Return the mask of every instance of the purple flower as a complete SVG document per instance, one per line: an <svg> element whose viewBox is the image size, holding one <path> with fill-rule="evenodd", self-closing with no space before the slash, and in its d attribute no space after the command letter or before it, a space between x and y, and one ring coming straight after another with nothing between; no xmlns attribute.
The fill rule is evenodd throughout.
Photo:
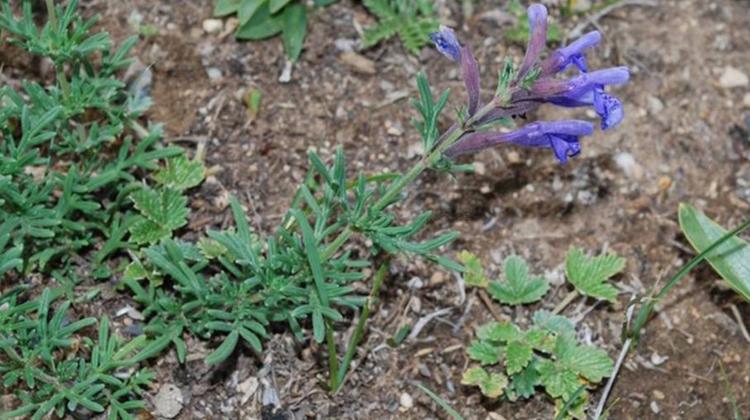
<svg viewBox="0 0 750 420"><path fill-rule="evenodd" d="M542 64L542 76L550 76L565 70L569 65L574 64L580 68L582 72L586 72L586 66L584 53L586 49L590 48L598 44L601 39L601 34L597 31L592 31L582 36L572 43L553 52Z"/></svg>
<svg viewBox="0 0 750 420"><path fill-rule="evenodd" d="M525 55L517 76L516 80L522 80L536 62L546 46L547 30L547 8L540 4L533 4L528 9L529 38Z"/></svg>
<svg viewBox="0 0 750 420"><path fill-rule="evenodd" d="M466 154L472 153L501 144L508 143L526 147L545 148L551 148L559 161L563 164L567 163L569 157L577 155L581 150L579 140L580 136L593 134L593 125L589 122L574 120L566 120L550 122L543 121L531 123L517 130L508 133L488 132L477 132L466 135L446 150L446 157L453 158Z"/></svg>
<svg viewBox="0 0 750 420"><path fill-rule="evenodd" d="M480 76L478 64L470 48L461 46L456 37L454 31L450 28L442 25L439 32L432 33L430 36L439 51L449 58L455 61L460 61L462 70L462 74L468 95L468 117L473 116L479 106L480 100Z"/></svg>
<svg viewBox="0 0 750 420"><path fill-rule="evenodd" d="M457 39L453 30L446 26L440 26L440 31L430 34L430 38L436 46L439 52L454 61L460 60L461 54L461 46Z"/></svg>
<svg viewBox="0 0 750 420"><path fill-rule="evenodd" d="M597 87L605 85L620 85L626 83L629 79L629 70L625 67L614 67L581 74L570 79L562 80L547 78L538 80L531 89L532 97L535 96L543 98L552 98L560 96L571 99L579 99L592 92Z"/></svg>

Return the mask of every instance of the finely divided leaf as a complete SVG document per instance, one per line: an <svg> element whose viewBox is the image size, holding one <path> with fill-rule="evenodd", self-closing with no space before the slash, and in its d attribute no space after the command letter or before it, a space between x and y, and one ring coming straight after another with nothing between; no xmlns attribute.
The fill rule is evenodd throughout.
<svg viewBox="0 0 750 420"><path fill-rule="evenodd" d="M464 280L467 285L485 288L489 285L489 280L485 277L481 261L477 256L470 252L466 251L462 251L457 255L457 259L464 265L464 271L463 276Z"/></svg>
<svg viewBox="0 0 750 420"><path fill-rule="evenodd" d="M572 248L568 253L565 264L565 270L569 282L574 285L577 291L584 295L614 302L618 293L616 288L605 281L619 272L625 267L625 259L614 254L609 254L588 258L580 248Z"/></svg>
<svg viewBox="0 0 750 420"><path fill-rule="evenodd" d="M743 296L746 300L750 302L750 244L735 235L720 245L706 257L709 263L716 271L735 291ZM726 230L692 206L682 203L679 209L679 219L680 227L690 243L699 253L704 251L716 241L727 234Z"/></svg>
<svg viewBox="0 0 750 420"><path fill-rule="evenodd" d="M549 289L549 283L542 277L530 277L528 267L525 261L519 257L515 256L511 256L505 259L504 268L506 281L502 282L494 281L489 284L488 291L494 298L503 303L513 305L532 303L540 300Z"/></svg>

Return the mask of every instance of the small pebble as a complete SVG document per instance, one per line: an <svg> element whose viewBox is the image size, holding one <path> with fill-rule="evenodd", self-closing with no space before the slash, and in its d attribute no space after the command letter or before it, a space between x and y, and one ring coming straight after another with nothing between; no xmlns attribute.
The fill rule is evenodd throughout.
<svg viewBox="0 0 750 420"><path fill-rule="evenodd" d="M741 70L731 66L726 66L721 75L719 80L719 84L722 88L729 89L738 87L747 86L750 82L750 78L748 78L748 75Z"/></svg>
<svg viewBox="0 0 750 420"><path fill-rule="evenodd" d="M376 73L375 62L364 56L353 52L344 52L338 57L342 62L354 71L359 73L371 75Z"/></svg>
<svg viewBox="0 0 750 420"><path fill-rule="evenodd" d="M412 396L409 394L405 392L401 394L400 399L400 406L407 410L413 407L414 404Z"/></svg>
<svg viewBox="0 0 750 420"><path fill-rule="evenodd" d="M750 92L749 92L745 94L743 98L743 106L747 108L750 108Z"/></svg>
<svg viewBox="0 0 750 420"><path fill-rule="evenodd" d="M208 76L210 80L214 81L218 80L222 78L222 73L220 69L215 67L211 67L206 70Z"/></svg>
<svg viewBox="0 0 750 420"><path fill-rule="evenodd" d="M659 414L660 412L660 408L657 402L655 401L651 401L650 406L651 411L655 414Z"/></svg>
<svg viewBox="0 0 750 420"><path fill-rule="evenodd" d="M657 115L664 110L664 105L662 101L658 97L654 96L647 96L647 106L649 113L653 115Z"/></svg>
<svg viewBox="0 0 750 420"><path fill-rule="evenodd" d="M213 34L221 32L223 28L223 24L222 20L218 19L207 19L202 22L202 26L205 32L209 34Z"/></svg>
<svg viewBox="0 0 750 420"><path fill-rule="evenodd" d="M658 400L662 400L665 398L665 394L659 390L654 390L653 393L654 398Z"/></svg>
<svg viewBox="0 0 750 420"><path fill-rule="evenodd" d="M183 403L183 397L180 389L175 384L163 384L154 399L154 403L156 415L167 418L174 418L180 413Z"/></svg>

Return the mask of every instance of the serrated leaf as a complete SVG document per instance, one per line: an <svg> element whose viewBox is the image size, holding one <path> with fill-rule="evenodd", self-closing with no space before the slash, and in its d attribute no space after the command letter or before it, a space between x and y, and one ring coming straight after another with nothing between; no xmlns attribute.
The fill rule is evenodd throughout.
<svg viewBox="0 0 750 420"><path fill-rule="evenodd" d="M477 256L470 252L463 250L457 256L457 258L464 267L464 271L463 275L464 281L467 285L477 287L486 288L489 283L488 279L485 276L481 261Z"/></svg>
<svg viewBox="0 0 750 420"><path fill-rule="evenodd" d="M750 244L735 235L723 243L707 255L706 259L715 271L738 293L750 303ZM692 246L700 253L704 251L715 242L727 234L726 230L695 208L682 202L679 208L679 221L681 229Z"/></svg>
<svg viewBox="0 0 750 420"><path fill-rule="evenodd" d="M160 227L171 231L183 226L187 223L187 217L189 213L187 206L187 198L178 191L168 188L164 188L158 191L145 187L133 193L130 197L136 208L142 215Z"/></svg>
<svg viewBox="0 0 750 420"><path fill-rule="evenodd" d="M614 302L618 293L616 288L605 281L621 271L625 266L625 259L614 254L610 254L593 257L587 257L581 249L577 248L572 248L568 253L566 257L565 266L566 275L569 282L574 285L577 291L584 295Z"/></svg>
<svg viewBox="0 0 750 420"><path fill-rule="evenodd" d="M502 351L502 348L497 347L486 341L480 340L473 340L468 349L467 352L470 358L474 360L479 361L481 365L490 365L498 362Z"/></svg>
<svg viewBox="0 0 750 420"><path fill-rule="evenodd" d="M197 186L202 182L205 176L205 167L201 161L188 159L185 155L181 155L167 159L165 167L163 168L154 175L154 179L159 183L165 186L176 190L181 191Z"/></svg>
<svg viewBox="0 0 750 420"><path fill-rule="evenodd" d="M515 325L509 322L490 322L477 329L477 336L482 340L487 340L503 342L520 339L522 336L520 329Z"/></svg>
<svg viewBox="0 0 750 420"><path fill-rule="evenodd" d="M478 385L482 393L489 398L496 398L500 396L507 386L508 382L508 378L504 375L500 373L489 373L480 367L475 367L467 370L463 375L461 383L467 385Z"/></svg>
<svg viewBox="0 0 750 420"><path fill-rule="evenodd" d="M158 242L162 239L169 237L171 235L171 231L160 225L156 224L156 223L141 216L137 216L136 221L129 227L130 237L130 241L136 244L152 244Z"/></svg>
<svg viewBox="0 0 750 420"><path fill-rule="evenodd" d="M545 330L553 332L560 335L571 335L575 334L575 325L566 317L554 314L546 310L539 310L534 313L532 317L534 325Z"/></svg>
<svg viewBox="0 0 750 420"><path fill-rule="evenodd" d="M602 378L607 377L611 374L613 367L613 362L605 351L592 346L578 345L573 337L562 336L558 338L554 354L560 365L577 373L591 382L596 383L600 382Z"/></svg>
<svg viewBox="0 0 750 420"><path fill-rule="evenodd" d="M513 305L532 303L538 301L546 294L549 289L549 283L542 277L530 277L528 267L525 261L519 257L515 256L510 256L504 261L505 282L500 282L494 281L489 284L488 291L493 297L502 303Z"/></svg>
<svg viewBox="0 0 750 420"><path fill-rule="evenodd" d="M512 375L522 371L529 363L533 356L533 352L532 348L528 343L518 340L514 340L509 342L505 349L505 362L507 374Z"/></svg>
<svg viewBox="0 0 750 420"><path fill-rule="evenodd" d="M132 261L128 265L123 272L123 280L140 280L145 278L148 276L148 272L142 264L138 261Z"/></svg>
<svg viewBox="0 0 750 420"><path fill-rule="evenodd" d="M208 259L214 259L224 255L228 252L227 248L217 241L213 239L203 237L199 240L198 245L202 255Z"/></svg>
<svg viewBox="0 0 750 420"><path fill-rule="evenodd" d="M561 397L566 400L570 398L577 390L581 384L576 373L569 369L562 367L550 360L540 360L537 366L537 370L539 374L540 384L544 386L545 390L551 397L556 398Z"/></svg>
<svg viewBox="0 0 750 420"><path fill-rule="evenodd" d="M534 395L535 387L540 384L540 376L536 369L537 361L533 361L527 365L527 367L517 374L512 376L510 382L510 388L516 396L526 399Z"/></svg>

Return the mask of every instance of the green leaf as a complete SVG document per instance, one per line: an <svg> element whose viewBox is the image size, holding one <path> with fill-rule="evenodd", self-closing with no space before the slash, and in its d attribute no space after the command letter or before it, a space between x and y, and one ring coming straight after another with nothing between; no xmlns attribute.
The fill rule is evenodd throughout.
<svg viewBox="0 0 750 420"><path fill-rule="evenodd" d="M154 179L159 183L165 186L176 190L181 191L197 186L202 182L205 176L205 167L201 161L188 159L185 155L181 155L167 159L166 166L154 175Z"/></svg>
<svg viewBox="0 0 750 420"><path fill-rule="evenodd" d="M244 25L253 17L260 7L264 5L268 0L243 0L238 9L237 13L240 26Z"/></svg>
<svg viewBox="0 0 750 420"><path fill-rule="evenodd" d="M705 256L709 263L724 280L750 303L750 244L735 235ZM690 243L697 252L702 252L727 233L727 231L704 214L689 204L681 203L679 209L679 219L680 227Z"/></svg>
<svg viewBox="0 0 750 420"><path fill-rule="evenodd" d="M532 347L523 341L515 340L510 342L509 342L505 349L506 354L505 359L506 370L509 375L512 375L522 371L529 363L532 359L533 355Z"/></svg>
<svg viewBox="0 0 750 420"><path fill-rule="evenodd" d="M213 13L215 17L221 17L236 13L240 6L242 0L218 0L214 8Z"/></svg>
<svg viewBox="0 0 750 420"><path fill-rule="evenodd" d="M573 371L582 376L591 382L596 383L600 382L602 378L607 377L611 374L613 367L613 362L605 351L592 346L586 346L578 345L574 337L566 336L562 336L558 338L555 350L555 355L562 366Z"/></svg>
<svg viewBox="0 0 750 420"><path fill-rule="evenodd" d="M275 14L276 13L289 3L292 0L270 0L270 4L269 7L271 14Z"/></svg>
<svg viewBox="0 0 750 420"><path fill-rule="evenodd" d="M171 235L171 231L163 226L141 216L137 216L136 220L129 228L130 236L131 234L130 241L136 244L142 245L143 244L152 244L158 242L162 239L169 237Z"/></svg>
<svg viewBox="0 0 750 420"><path fill-rule="evenodd" d="M467 351L470 358L474 360L479 361L481 365L488 365L498 363L502 349L497 347L486 341L480 340L473 340Z"/></svg>
<svg viewBox="0 0 750 420"><path fill-rule="evenodd" d="M210 354L205 358L206 363L210 365L216 364L222 362L230 356L234 350L238 342L239 334L236 329L229 334L219 347L218 347Z"/></svg>
<svg viewBox="0 0 750 420"><path fill-rule="evenodd" d="M457 259L463 264L465 270L463 274L465 283L470 286L485 288L488 286L489 282L485 276L481 261L477 256L470 252L466 251L462 251L457 255Z"/></svg>
<svg viewBox="0 0 750 420"><path fill-rule="evenodd" d="M525 261L519 257L515 256L509 256L504 263L504 267L506 282L500 282L494 281L489 284L488 291L494 298L503 303L513 305L532 303L538 301L546 294L549 289L549 283L542 277L530 277L528 267Z"/></svg>
<svg viewBox="0 0 750 420"><path fill-rule="evenodd" d="M500 396L508 384L508 378L501 373L489 373L480 367L473 367L464 372L461 383L465 385L478 385L483 394L490 398L496 398Z"/></svg>
<svg viewBox="0 0 750 420"><path fill-rule="evenodd" d="M307 30L307 18L305 5L299 4L294 4L285 8L282 19L283 30L282 34L282 38L287 57L292 61L297 61L300 55Z"/></svg>
<svg viewBox="0 0 750 420"><path fill-rule="evenodd" d="M515 325L509 322L490 322L477 329L477 336L482 340L487 340L503 342L520 339L522 336L520 329Z"/></svg>
<svg viewBox="0 0 750 420"><path fill-rule="evenodd" d="M586 256L582 250L578 248L571 248L566 257L565 266L566 275L570 283L573 284L578 292L584 295L614 302L618 293L616 288L605 281L620 272L625 266L625 259L613 254L608 254L590 258Z"/></svg>
<svg viewBox="0 0 750 420"><path fill-rule="evenodd" d="M532 361L521 372L511 377L510 386L510 390L518 397L525 398L529 398L534 395L534 388L540 384L540 376L537 370L537 361Z"/></svg>
<svg viewBox="0 0 750 420"><path fill-rule="evenodd" d="M563 316L553 314L552 312L545 310L539 310L534 313L532 318L533 318L534 325L545 330L561 335L575 335L575 325L567 318Z"/></svg>
<svg viewBox="0 0 750 420"><path fill-rule="evenodd" d="M581 384L576 373L569 369L562 367L555 363L549 360L542 360L538 362L537 370L540 376L540 382L544 387L546 391L551 397L556 398L561 397L566 400L570 398L577 390Z"/></svg>
<svg viewBox="0 0 750 420"><path fill-rule="evenodd" d="M251 19L245 24L240 26L235 35L236 39L258 40L267 38L275 35L281 32L283 28L282 17L278 15L271 15L268 4L261 5Z"/></svg>
<svg viewBox="0 0 750 420"><path fill-rule="evenodd" d="M178 191L168 188L158 191L145 187L133 193L130 197L136 207L144 217L151 221L160 227L165 229L171 231L183 226L187 223L187 217L189 213L187 206L187 198Z"/></svg>

